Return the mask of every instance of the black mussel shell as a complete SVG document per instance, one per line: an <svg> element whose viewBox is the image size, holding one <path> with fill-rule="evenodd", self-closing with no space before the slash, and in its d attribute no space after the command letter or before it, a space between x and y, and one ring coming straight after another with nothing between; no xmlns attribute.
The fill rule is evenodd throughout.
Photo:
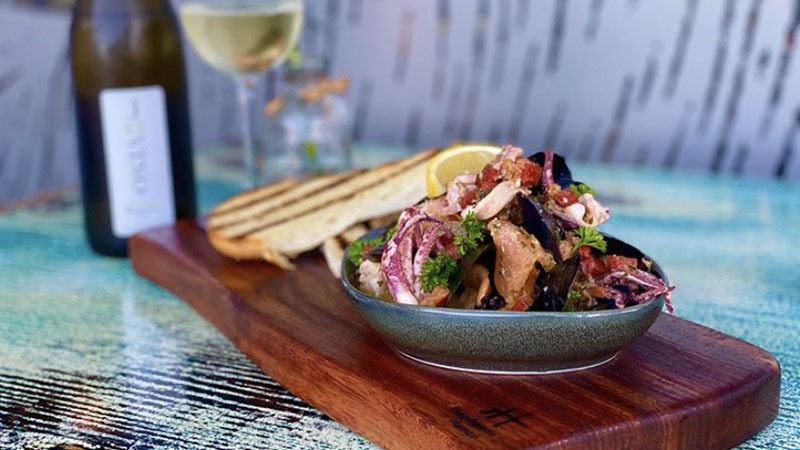
<svg viewBox="0 0 800 450"><path fill-rule="evenodd" d="M646 255L640 250L634 246L616 238L606 233L601 232L605 239L606 243L606 250L603 254L610 255L617 255L636 258L636 259L640 263L638 268L654 274L662 280L666 280L665 275L662 269ZM653 265L650 267L645 267L643 263L646 260L650 261Z"/></svg>
<svg viewBox="0 0 800 450"><path fill-rule="evenodd" d="M365 255L368 258L375 258L380 259L386 246L386 242L379 245L374 247L373 247L366 252Z"/></svg>
<svg viewBox="0 0 800 450"><path fill-rule="evenodd" d="M602 253L609 255L617 255L629 257L633 257L640 259L647 256L637 248L604 232L601 232L606 242L606 251Z"/></svg>
<svg viewBox="0 0 800 450"><path fill-rule="evenodd" d="M476 303L475 309L492 310L498 310L502 308L507 304L504 298L498 294L494 293L487 294Z"/></svg>
<svg viewBox="0 0 800 450"><path fill-rule="evenodd" d="M596 300L598 304L596 308L594 309L618 309L618 308L614 299L601 298L597 298Z"/></svg>
<svg viewBox="0 0 800 450"><path fill-rule="evenodd" d="M390 227L383 227L371 231L365 236L360 239L365 239L369 237L381 236L383 241L380 245L370 248L365 254L366 258L379 259L381 257L388 241L389 236L386 234L390 231Z"/></svg>
<svg viewBox="0 0 800 450"><path fill-rule="evenodd" d="M558 265L549 272L542 276L537 280L538 294L531 308L534 311L563 311L567 296L579 269L580 261L580 257L576 255Z"/></svg>
<svg viewBox="0 0 800 450"><path fill-rule="evenodd" d="M530 311L563 311L565 304L565 298L559 298L550 288L546 288L540 292L530 309Z"/></svg>
<svg viewBox="0 0 800 450"><path fill-rule="evenodd" d="M564 159L561 155L554 153L552 166L553 172L553 181L566 190L572 184L574 183L571 172ZM543 168L545 164L545 152L537 152L528 158ZM538 188L542 189L542 182Z"/></svg>
<svg viewBox="0 0 800 450"><path fill-rule="evenodd" d="M560 233L559 225L554 217L543 209L539 203L532 199L522 194L517 194L517 201L521 210L523 222L523 227L526 231L537 239L545 249L551 252L557 263L561 262L560 252L558 246L557 233Z"/></svg>

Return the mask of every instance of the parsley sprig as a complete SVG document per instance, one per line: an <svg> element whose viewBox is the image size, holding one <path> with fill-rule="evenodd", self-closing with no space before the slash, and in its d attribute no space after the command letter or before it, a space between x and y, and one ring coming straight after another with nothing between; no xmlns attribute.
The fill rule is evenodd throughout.
<svg viewBox="0 0 800 450"><path fill-rule="evenodd" d="M587 246L598 250L605 253L607 247L605 239L599 231L592 227L582 226L575 231L579 239L573 249L573 255L581 246Z"/></svg>
<svg viewBox="0 0 800 450"><path fill-rule="evenodd" d="M422 288L424 292L429 293L433 291L437 286L449 287L450 283L453 278L459 271L458 262L446 254L441 253L434 258L430 258L424 262L421 269L420 282Z"/></svg>
<svg viewBox="0 0 800 450"><path fill-rule="evenodd" d="M577 182L579 183L574 183L569 186L569 189L579 196L587 193L593 195L591 196L596 196L596 191L589 186L583 183Z"/></svg>
<svg viewBox="0 0 800 450"><path fill-rule="evenodd" d="M353 242L348 248L348 259L353 265L358 266L361 264L364 254L371 249L383 243L383 238L380 236L370 239L363 239Z"/></svg>
<svg viewBox="0 0 800 450"><path fill-rule="evenodd" d="M464 234L457 235L454 240L454 243L458 250L459 255L465 256L477 249L484 237L484 233L486 229L486 225L475 216L474 212L470 212L462 219L461 226L464 230Z"/></svg>
<svg viewBox="0 0 800 450"><path fill-rule="evenodd" d="M371 239L361 239L354 242L348 247L347 259L354 265L359 266L363 261L364 254L372 249L381 245L390 240L396 231L396 225L389 229L383 234Z"/></svg>

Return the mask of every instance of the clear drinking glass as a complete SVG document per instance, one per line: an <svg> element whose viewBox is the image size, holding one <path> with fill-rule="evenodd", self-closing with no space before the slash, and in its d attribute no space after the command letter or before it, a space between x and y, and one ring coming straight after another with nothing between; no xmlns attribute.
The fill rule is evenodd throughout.
<svg viewBox="0 0 800 450"><path fill-rule="evenodd" d="M253 125L258 105L254 104L255 89L259 75L281 64L295 45L299 36L303 18L303 0L180 0L179 4L180 18L187 36L193 47L205 62L219 70L231 74L237 85L238 102L241 114L241 128L244 165L247 173L247 187L255 186L265 163L257 158Z"/></svg>
<svg viewBox="0 0 800 450"><path fill-rule="evenodd" d="M312 66L297 68L290 65L286 72L282 89L284 93L266 106L264 154L270 163L265 172L265 178L270 181L345 171L351 168L351 158L353 114L342 94L349 82L343 88L323 90L322 84L332 82L341 85L344 79L330 80L324 76L322 70Z"/></svg>

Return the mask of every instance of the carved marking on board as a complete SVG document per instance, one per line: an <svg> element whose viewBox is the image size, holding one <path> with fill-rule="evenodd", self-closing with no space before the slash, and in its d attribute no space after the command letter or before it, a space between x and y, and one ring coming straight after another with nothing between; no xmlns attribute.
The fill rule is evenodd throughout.
<svg viewBox="0 0 800 450"><path fill-rule="evenodd" d="M525 419L533 415L516 407L500 407L494 406L472 412L467 411L460 406L451 406L451 412L450 423L457 430L463 434L471 438L475 438L481 435L495 435L495 429L511 426L526 427Z"/></svg>

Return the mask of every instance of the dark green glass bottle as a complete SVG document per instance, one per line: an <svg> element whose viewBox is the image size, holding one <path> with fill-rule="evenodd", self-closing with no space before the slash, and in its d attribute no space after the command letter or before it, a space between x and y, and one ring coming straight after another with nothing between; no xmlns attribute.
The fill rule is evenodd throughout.
<svg viewBox="0 0 800 450"><path fill-rule="evenodd" d="M127 239L133 234L145 229L174 222L176 218L193 217L196 213L195 187L186 76L179 26L169 0L77 0L74 7L70 38L70 46L85 223L89 244L98 253L117 256L127 256Z"/></svg>

